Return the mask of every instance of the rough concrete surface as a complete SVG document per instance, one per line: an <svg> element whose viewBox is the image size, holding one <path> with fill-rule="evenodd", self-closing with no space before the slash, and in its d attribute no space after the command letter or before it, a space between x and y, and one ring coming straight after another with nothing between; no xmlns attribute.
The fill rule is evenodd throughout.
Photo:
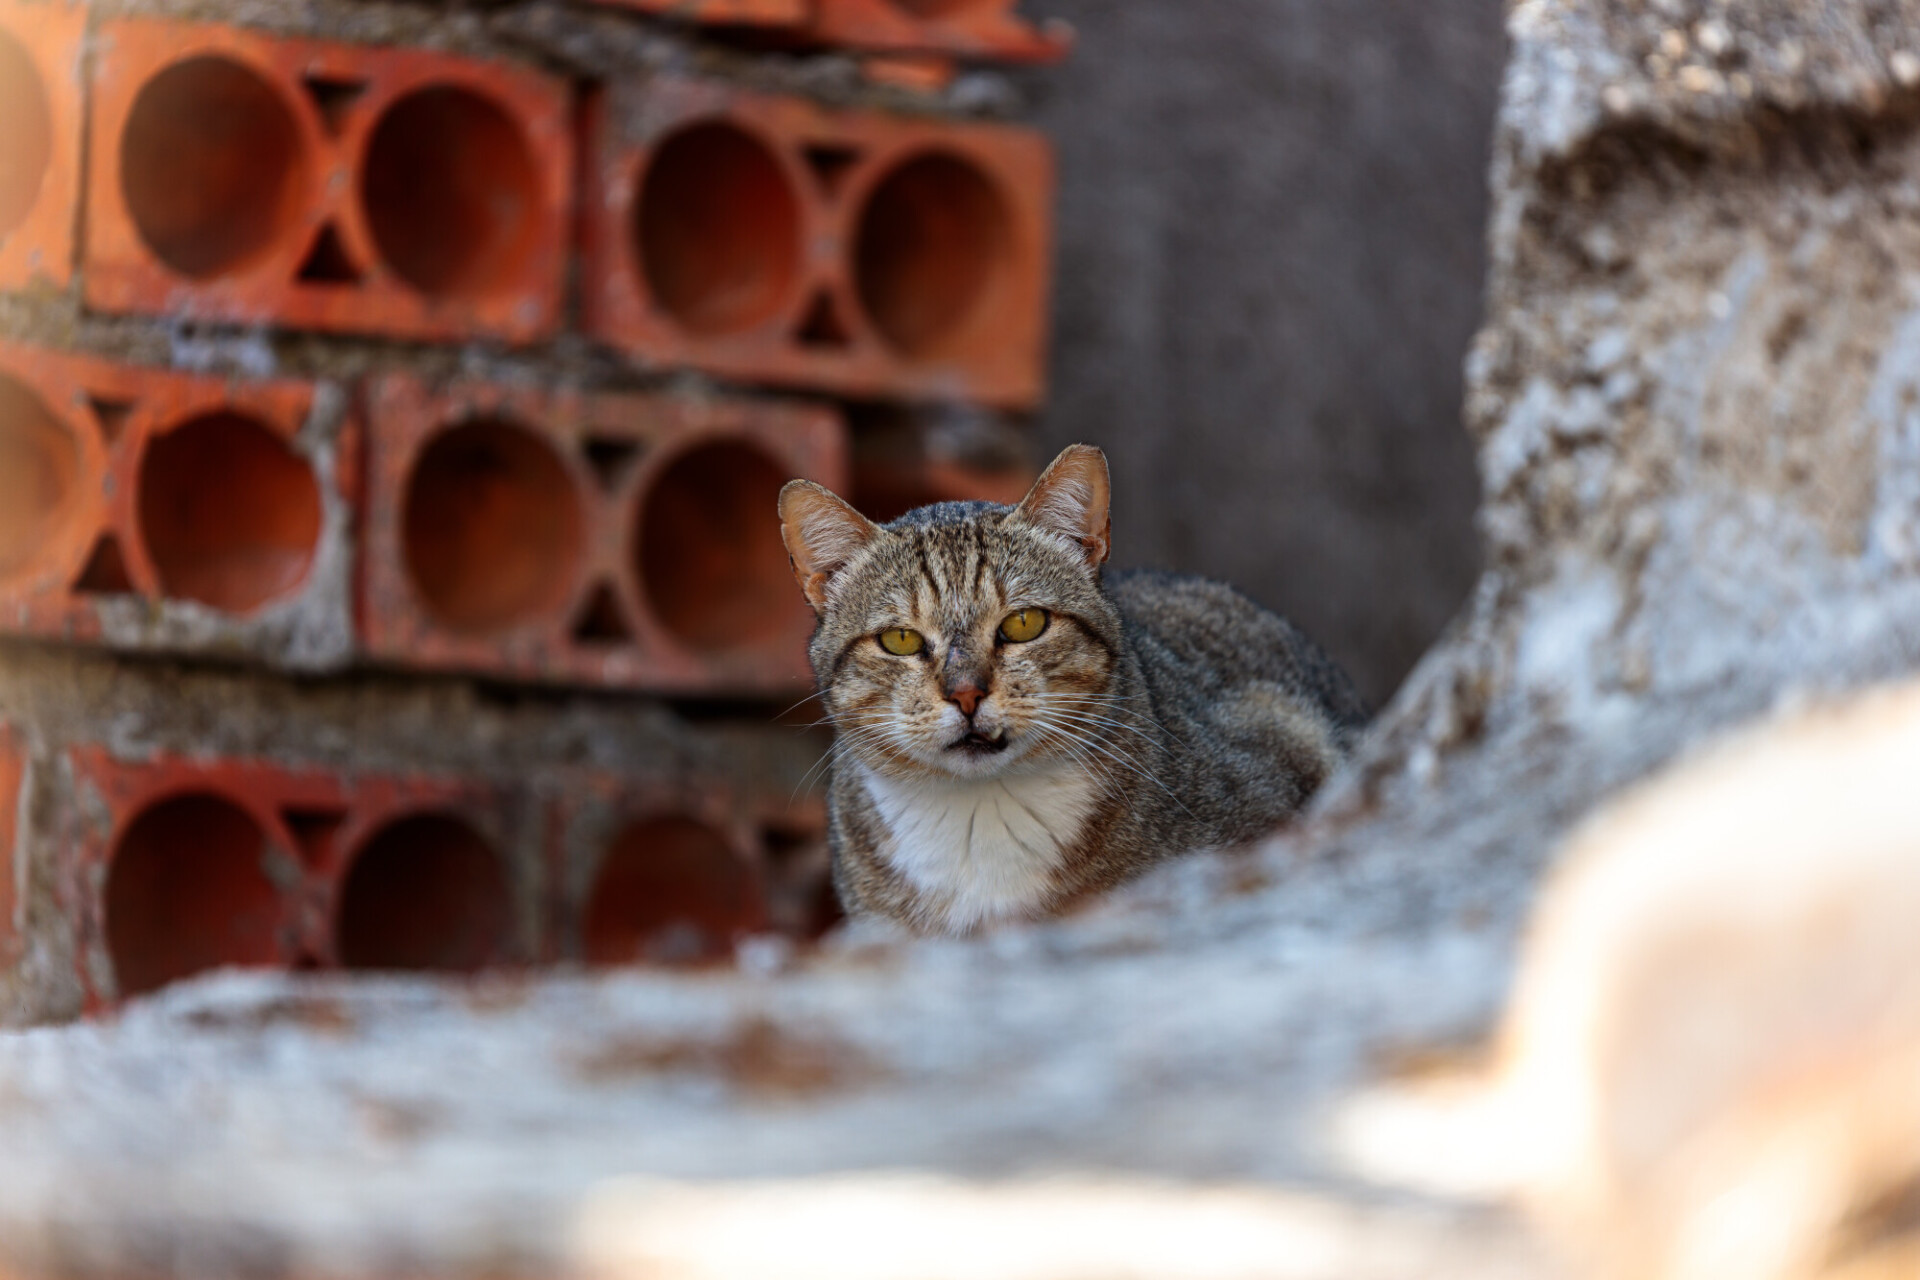
<svg viewBox="0 0 1920 1280"><path fill-rule="evenodd" d="M1907 669L1920 660L1920 561L1914 552L1917 368L1912 337L1920 252L1908 211L1920 193L1912 95L1897 72L1920 33L1920 15L1911 5L1590 5L1517 5L1496 165L1490 323L1475 344L1468 404L1487 496L1479 517L1490 562L1470 608L1413 679L1374 749L1390 772L1410 758L1425 787L1443 786L1446 755L1488 760L1501 742L1538 764L1572 757L1599 774L1574 788L1587 795L1661 758L1711 726L1761 711L1787 688L1842 687ZM1640 52L1649 45L1689 51L1685 60Z"/></svg>
<svg viewBox="0 0 1920 1280"><path fill-rule="evenodd" d="M1500 1099L1514 1133L1528 1135L1530 1199L1582 1255L1604 1262L1599 1274L1624 1280L1831 1280L1920 1275L1920 1231L1912 1192L1920 1183L1920 933L1920 794L1912 775L1920 750L1920 681L1910 681L1777 719L1611 802L1566 845L1537 911L1501 1038Z"/></svg>
<svg viewBox="0 0 1920 1280"><path fill-rule="evenodd" d="M1920 666L1920 4L1598 0L1518 4L1497 144L1489 325L1476 345L1467 405L1487 499L1479 517L1490 563L1467 610L1394 700L1363 755L1299 831L1250 853L1195 858L1084 915L968 944L847 940L823 955L750 954L742 973L467 984L221 978L128 1009L118 1020L0 1037L0 1264L27 1276L727 1275L746 1235L794 1219L792 1178L845 1174L847 1192L907 1216L1057 1176L1056 1194L1202 1214L1198 1186L1246 1192L1253 1224L1235 1238L1271 1242L1239 1269L1207 1266L1225 1235L1188 1226L1191 1248L1161 1274L1356 1276L1555 1273L1507 1209L1464 1188L1421 1193L1369 1179L1342 1136L1345 1108L1372 1085L1469 1056L1495 1022L1539 872L1567 826L1615 789L1715 733L1806 691L1849 687ZM898 1243L876 1229L794 1250L793 1267L837 1249L865 1264ZM676 1230L706 1214L707 1252L675 1255ZM895 1174L941 1173L901 1205ZM1114 1274L1081 1254L1046 1275ZM1184 499L1197 518L1231 485Z"/></svg>

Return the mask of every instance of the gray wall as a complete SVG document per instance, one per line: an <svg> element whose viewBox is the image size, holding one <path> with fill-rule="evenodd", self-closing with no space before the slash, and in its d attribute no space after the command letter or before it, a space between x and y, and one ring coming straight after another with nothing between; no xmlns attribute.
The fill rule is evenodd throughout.
<svg viewBox="0 0 1920 1280"><path fill-rule="evenodd" d="M1043 452L1080 439L1107 445L1116 470L1116 563L1194 570L1232 581L1305 627L1351 669L1370 698L1383 700L1464 599L1479 561L1472 521L1478 484L1460 418L1463 357L1481 312L1487 159L1504 50L1500 0L1029 0L1028 11L1070 19L1082 35L1073 60L1031 78L1040 123L1058 139L1063 171L1053 402L1038 427Z"/></svg>

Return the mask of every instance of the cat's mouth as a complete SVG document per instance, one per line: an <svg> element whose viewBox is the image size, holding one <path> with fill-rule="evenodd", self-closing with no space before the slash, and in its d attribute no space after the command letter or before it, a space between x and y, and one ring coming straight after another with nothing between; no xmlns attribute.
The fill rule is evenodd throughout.
<svg viewBox="0 0 1920 1280"><path fill-rule="evenodd" d="M948 746L947 751L957 752L970 756L985 756L999 753L1008 747L1008 740L1004 730L995 736L989 736L976 730L970 732Z"/></svg>

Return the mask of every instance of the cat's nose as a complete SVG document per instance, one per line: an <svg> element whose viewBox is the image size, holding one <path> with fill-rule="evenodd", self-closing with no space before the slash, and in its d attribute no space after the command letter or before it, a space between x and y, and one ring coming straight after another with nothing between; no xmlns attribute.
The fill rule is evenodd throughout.
<svg viewBox="0 0 1920 1280"><path fill-rule="evenodd" d="M989 691L970 681L951 686L946 692L947 699L957 705L965 716L970 719L974 716L982 700L987 696Z"/></svg>

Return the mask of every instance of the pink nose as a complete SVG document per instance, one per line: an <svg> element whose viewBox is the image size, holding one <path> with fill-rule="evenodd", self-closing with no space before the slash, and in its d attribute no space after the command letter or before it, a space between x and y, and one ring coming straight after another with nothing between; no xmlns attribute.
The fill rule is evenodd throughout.
<svg viewBox="0 0 1920 1280"><path fill-rule="evenodd" d="M957 705L969 719L973 717L980 703L988 695L986 691L973 684L966 684L951 689L948 693L948 699Z"/></svg>

